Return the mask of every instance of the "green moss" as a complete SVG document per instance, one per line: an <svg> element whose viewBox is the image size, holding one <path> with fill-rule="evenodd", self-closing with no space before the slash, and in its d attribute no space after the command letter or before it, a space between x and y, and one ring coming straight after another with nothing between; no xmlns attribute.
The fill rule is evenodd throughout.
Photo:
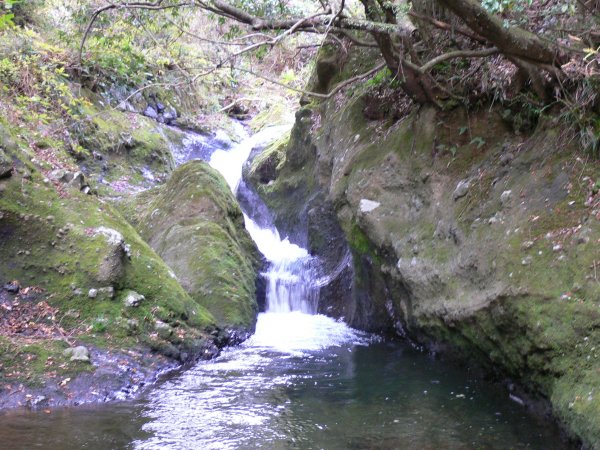
<svg viewBox="0 0 600 450"><path fill-rule="evenodd" d="M257 250L244 228L242 213L223 177L204 162L194 161L182 166L175 171L166 185L143 193L131 200L125 210L131 214L130 218L150 244L174 271L179 281L196 302L211 311L221 326L251 329L254 325L257 311L255 292L255 281L258 258ZM132 204L145 206L133 208Z"/></svg>

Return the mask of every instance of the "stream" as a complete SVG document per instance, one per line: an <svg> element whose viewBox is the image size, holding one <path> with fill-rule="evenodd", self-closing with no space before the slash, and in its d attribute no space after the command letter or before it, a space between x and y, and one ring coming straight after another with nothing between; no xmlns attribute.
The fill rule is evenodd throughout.
<svg viewBox="0 0 600 450"><path fill-rule="evenodd" d="M204 159L223 174L231 188L253 205L244 208L247 229L268 261L266 311L259 315L255 334L240 346L225 349L215 360L200 362L189 370L172 376L137 400L112 404L53 410L50 414L14 411L0 417L0 449L94 449L124 448L141 449L384 449L549 449L562 447L559 433L555 427L529 415L524 407L510 399L505 388L484 382L467 371L436 360L404 343L391 343L350 328L340 321L316 314L320 281L316 277L318 262L304 249L282 238L273 226L269 213L241 179L242 168L252 149L262 146L279 135L283 129L274 127L229 146L217 140L191 135L183 152L175 155L179 163L197 157Z"/></svg>

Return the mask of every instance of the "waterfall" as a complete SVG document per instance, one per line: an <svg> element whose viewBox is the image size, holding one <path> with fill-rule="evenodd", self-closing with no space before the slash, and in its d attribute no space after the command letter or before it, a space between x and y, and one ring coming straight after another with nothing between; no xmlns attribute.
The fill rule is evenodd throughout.
<svg viewBox="0 0 600 450"><path fill-rule="evenodd" d="M261 274L267 278L267 313L282 313L299 312L307 314L317 314L319 288L315 281L314 267L315 261L306 250L291 242L286 238L282 239L278 231L274 226L270 218L262 217L251 218L244 212L246 228L260 251L265 257L269 263L268 272ZM240 189L249 189L241 181L243 167L253 149L264 146L278 137L289 129L288 127L271 127L243 140L229 149L220 149L213 152L208 163L223 175L233 192L238 195Z"/></svg>

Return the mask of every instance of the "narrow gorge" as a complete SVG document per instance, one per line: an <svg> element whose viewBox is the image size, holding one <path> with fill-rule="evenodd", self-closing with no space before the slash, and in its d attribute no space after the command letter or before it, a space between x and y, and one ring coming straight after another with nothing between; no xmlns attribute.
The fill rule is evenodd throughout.
<svg viewBox="0 0 600 450"><path fill-rule="evenodd" d="M0 448L267 449L600 449L600 41L598 1L498 2L467 0L277 2L269 0L186 2L171 1L37 0L0 4Z"/></svg>

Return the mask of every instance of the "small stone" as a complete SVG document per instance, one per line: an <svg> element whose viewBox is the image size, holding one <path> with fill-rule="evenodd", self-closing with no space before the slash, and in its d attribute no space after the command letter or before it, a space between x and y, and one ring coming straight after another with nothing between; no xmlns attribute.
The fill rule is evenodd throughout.
<svg viewBox="0 0 600 450"><path fill-rule="evenodd" d="M530 256L528 256L524 258L521 263L522 263L523 266L527 266L531 264L532 260L532 257Z"/></svg>
<svg viewBox="0 0 600 450"><path fill-rule="evenodd" d="M465 196L469 190L470 184L468 180L461 180L457 185L453 193L453 198L455 201Z"/></svg>
<svg viewBox="0 0 600 450"><path fill-rule="evenodd" d="M159 118L158 117L158 112L152 106L148 105L146 109L144 110L143 115L150 118L155 119Z"/></svg>
<svg viewBox="0 0 600 450"><path fill-rule="evenodd" d="M107 287L103 287L98 289L98 298L101 300L113 299L114 297L114 289L111 285Z"/></svg>
<svg viewBox="0 0 600 450"><path fill-rule="evenodd" d="M8 283L7 282L4 286L4 288L7 292L11 293L16 294L19 292L20 288L20 283L17 281L13 281Z"/></svg>
<svg viewBox="0 0 600 450"><path fill-rule="evenodd" d="M511 190L507 190L503 192L500 197L501 204L504 206L511 200L512 196L512 192Z"/></svg>
<svg viewBox="0 0 600 450"><path fill-rule="evenodd" d="M55 218L53 215L48 215L46 218L46 219L48 222L52 222L56 219Z"/></svg>
<svg viewBox="0 0 600 450"><path fill-rule="evenodd" d="M164 339L168 339L173 333L173 331L171 327L166 323L159 320L156 320L155 325L154 327L160 337Z"/></svg>
<svg viewBox="0 0 600 450"><path fill-rule="evenodd" d="M138 330L139 326L139 324L138 320L134 319L131 319L127 320L127 326L130 331L134 331Z"/></svg>
<svg viewBox="0 0 600 450"><path fill-rule="evenodd" d="M94 288L93 288L89 290L88 295L89 298L94 299L98 296L98 290Z"/></svg>
<svg viewBox="0 0 600 450"><path fill-rule="evenodd" d="M558 244L554 244L556 245L553 245L552 250L555 252L560 252L562 249L562 245Z"/></svg>
<svg viewBox="0 0 600 450"><path fill-rule="evenodd" d="M89 352L87 348L83 346L78 346L73 348L69 348L63 351L63 355L66 357L70 357L70 361L90 362L90 356Z"/></svg>
<svg viewBox="0 0 600 450"><path fill-rule="evenodd" d="M530 240L526 241L524 241L521 246L521 247L523 250L527 250L531 249L534 245L535 244L534 241Z"/></svg>
<svg viewBox="0 0 600 450"><path fill-rule="evenodd" d="M125 297L124 302L125 306L130 307L138 307L142 302L145 298L144 296L134 291L129 291Z"/></svg>

